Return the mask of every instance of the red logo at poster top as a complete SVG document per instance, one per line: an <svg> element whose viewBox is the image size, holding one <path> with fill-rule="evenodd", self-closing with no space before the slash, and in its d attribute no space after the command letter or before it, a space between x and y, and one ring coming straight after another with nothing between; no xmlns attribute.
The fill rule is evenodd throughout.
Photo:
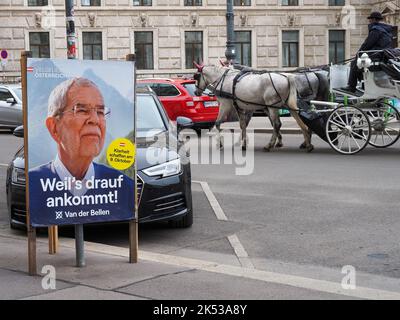
<svg viewBox="0 0 400 320"><path fill-rule="evenodd" d="M34 68L32 67L27 67L27 72L33 72Z"/></svg>
<svg viewBox="0 0 400 320"><path fill-rule="evenodd" d="M0 57L1 55L1 59L5 59L4 60L8 58L8 52L5 50L1 50Z"/></svg>

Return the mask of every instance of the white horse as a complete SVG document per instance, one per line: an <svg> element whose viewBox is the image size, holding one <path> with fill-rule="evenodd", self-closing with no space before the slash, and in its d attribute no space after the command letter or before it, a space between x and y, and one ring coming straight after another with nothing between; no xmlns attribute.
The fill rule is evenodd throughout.
<svg viewBox="0 0 400 320"><path fill-rule="evenodd" d="M248 73L240 80L240 70L235 70L228 67L209 65L207 66L194 63L198 70L195 76L197 83L197 94L200 95L208 86L216 95L220 104L220 113L216 125L219 133L221 122L233 108L237 111L242 132L241 139L242 147L245 151L247 147L247 139L246 128L253 112L262 109L266 111L269 116L273 129L273 133L269 143L263 149L269 151L273 148L282 146L280 131L281 126L281 122L279 118L279 108L288 108L290 113L301 129L305 140L303 146L310 153L314 148L311 142L311 133L307 126L303 123L298 114L297 103L297 93L295 75L289 74L271 72L259 73Z"/></svg>

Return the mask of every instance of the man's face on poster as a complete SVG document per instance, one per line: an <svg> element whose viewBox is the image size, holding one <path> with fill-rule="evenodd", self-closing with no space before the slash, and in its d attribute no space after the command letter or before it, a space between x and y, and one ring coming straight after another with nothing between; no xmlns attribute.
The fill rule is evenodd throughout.
<svg viewBox="0 0 400 320"><path fill-rule="evenodd" d="M56 137L53 136L59 145L59 149L71 158L77 159L81 158L96 157L101 151L104 144L106 128L106 122L104 112L104 103L103 98L98 89L92 86L79 86L74 84L69 90L67 94L67 101L66 106L59 116L55 126Z"/></svg>

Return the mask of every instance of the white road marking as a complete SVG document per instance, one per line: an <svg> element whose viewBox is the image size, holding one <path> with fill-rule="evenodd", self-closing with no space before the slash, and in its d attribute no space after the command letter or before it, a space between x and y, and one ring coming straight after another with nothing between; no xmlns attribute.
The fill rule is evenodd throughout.
<svg viewBox="0 0 400 320"><path fill-rule="evenodd" d="M201 186L213 210L218 220L224 221L228 221L228 219L213 193L209 186L207 182L201 181L194 181L192 180L193 183L199 183Z"/></svg>
<svg viewBox="0 0 400 320"><path fill-rule="evenodd" d="M144 260L163 264L167 264L221 274L271 283L328 293L364 299L385 300L400 300L400 292L357 286L356 290L347 290L342 288L341 283L309 278L287 274L272 272L229 265L220 264L210 261L195 259L156 253L145 251L139 251L139 261ZM125 248L89 242L85 242L86 251L114 256L129 257L129 249ZM75 243L74 239L70 239L60 238L60 246L75 250ZM12 239L26 241L26 237L12 234L7 234L6 230L0 230L0 236ZM47 246L47 239L37 239L37 242Z"/></svg>
<svg viewBox="0 0 400 320"><path fill-rule="evenodd" d="M247 268L254 269L254 266L246 251L236 234L230 236L228 236L228 240L230 243L242 267Z"/></svg>
<svg viewBox="0 0 400 320"><path fill-rule="evenodd" d="M8 164L4 164L0 163L0 167L8 167Z"/></svg>

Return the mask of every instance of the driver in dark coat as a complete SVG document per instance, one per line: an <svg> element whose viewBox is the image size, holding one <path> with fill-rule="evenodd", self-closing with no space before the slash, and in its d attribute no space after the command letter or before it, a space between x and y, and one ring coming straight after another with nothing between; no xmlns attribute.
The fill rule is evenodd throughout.
<svg viewBox="0 0 400 320"><path fill-rule="evenodd" d="M392 48L392 43L393 35L392 26L382 23L383 17L380 12L372 12L368 18L369 22L368 29L369 27L369 33L367 38L358 51L381 50ZM353 93L356 92L356 88L358 81L362 79L362 72L358 69L357 64L357 55L355 59L351 64L351 68L347 87L342 89Z"/></svg>

